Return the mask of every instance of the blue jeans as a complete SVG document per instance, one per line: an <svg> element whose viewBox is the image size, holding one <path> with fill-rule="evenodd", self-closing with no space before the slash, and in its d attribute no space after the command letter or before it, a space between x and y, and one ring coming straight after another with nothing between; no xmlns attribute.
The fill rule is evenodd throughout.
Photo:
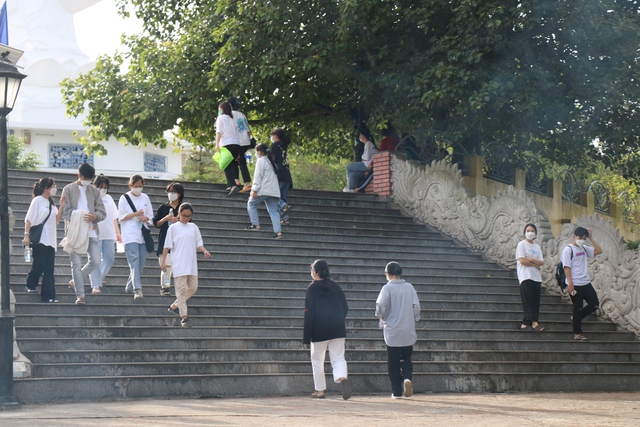
<svg viewBox="0 0 640 427"><path fill-rule="evenodd" d="M115 240L99 240L99 246L102 255L100 265L90 274L91 284L92 288L100 288L105 277L112 267L115 257Z"/></svg>
<svg viewBox="0 0 640 427"><path fill-rule="evenodd" d="M129 243L125 245L126 256L130 269L130 274L126 286L126 290L142 290L141 279L141 274L144 268L147 254L146 246L145 243Z"/></svg>
<svg viewBox="0 0 640 427"><path fill-rule="evenodd" d="M83 267L82 255L75 253L76 252L69 254L76 296L79 298L85 298L85 293L84 286L85 280L88 284L90 273L99 267L100 259L100 254L99 241L97 237L90 237L87 251L88 261Z"/></svg>
<svg viewBox="0 0 640 427"><path fill-rule="evenodd" d="M259 196L255 198L249 198L247 205L248 212L252 225L259 226L259 218L257 208L260 203L264 201L271 219L275 233L281 233L280 215L279 198L272 196Z"/></svg>
<svg viewBox="0 0 640 427"><path fill-rule="evenodd" d="M279 203L280 212L283 212L282 211L284 207L288 202L287 201L287 195L289 190L291 186L291 183L285 182L279 182L279 186L281 195ZM281 217L282 220L288 220L289 218L288 212L284 213Z"/></svg>
<svg viewBox="0 0 640 427"><path fill-rule="evenodd" d="M367 167L363 162L355 162L347 165L346 169L347 175L347 186L349 189L353 189L357 188L358 180L364 177Z"/></svg>

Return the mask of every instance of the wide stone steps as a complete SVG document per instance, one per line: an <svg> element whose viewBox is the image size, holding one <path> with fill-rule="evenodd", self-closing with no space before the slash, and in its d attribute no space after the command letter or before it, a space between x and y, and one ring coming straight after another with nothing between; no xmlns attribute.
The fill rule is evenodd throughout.
<svg viewBox="0 0 640 427"><path fill-rule="evenodd" d="M639 390L640 345L635 336L592 316L583 323L589 342L574 342L569 319L572 310L567 300L543 291L540 320L547 330L541 333L519 330L522 311L516 274L486 261L481 255L399 213L383 200L370 195L293 190L290 194L291 225L283 227L284 240L273 241L270 221L264 208L259 209L262 232L244 230L249 223L246 208L247 195L227 196L222 185L186 182L186 200L195 206L194 221L202 230L205 246L213 253L210 260L199 259L199 291L189 302L189 315L195 327L181 329L178 318L166 310L174 298L159 296L159 267L155 253L149 254L142 277L145 299L137 301L123 291L129 272L124 254L118 254L101 295L87 295L87 306L76 306L74 291L67 286L70 276L68 256L59 250L56 257L57 304L42 304L38 294L27 294L24 285L29 267L22 259L22 222L29 203L32 183L46 173L11 171L10 201L18 224L12 235L11 284L18 301L16 326L20 348L34 363L34 378L15 381L15 394L21 402L71 401L153 397L306 394L313 390L308 350L301 345L305 290L310 282L309 265L320 257L330 262L332 278L341 285L349 301L347 353L351 383L355 393L389 393L385 345L374 314L376 296L385 281L384 265L393 259L402 263L406 278L417 288L422 308L414 354L414 388L418 391L447 392L615 390ZM164 189L168 182L150 180L144 185L155 209L167 201ZM116 201L127 189L125 179L113 178L110 193ZM73 175L53 174L59 188L76 179ZM328 393L338 391L328 375ZM63 225L58 225L58 239L63 236Z"/></svg>

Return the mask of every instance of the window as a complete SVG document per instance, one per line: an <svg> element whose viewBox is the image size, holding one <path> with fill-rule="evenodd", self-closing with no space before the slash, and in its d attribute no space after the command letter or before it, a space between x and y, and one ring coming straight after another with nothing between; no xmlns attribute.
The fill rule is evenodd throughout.
<svg viewBox="0 0 640 427"><path fill-rule="evenodd" d="M84 147L79 144L51 144L49 147L50 163L50 167L54 168L71 169L77 169L79 165L85 162L93 165L94 161L93 154L89 156L84 152Z"/></svg>
<svg viewBox="0 0 640 427"><path fill-rule="evenodd" d="M161 155L145 152L144 153L144 172L167 172L167 157Z"/></svg>

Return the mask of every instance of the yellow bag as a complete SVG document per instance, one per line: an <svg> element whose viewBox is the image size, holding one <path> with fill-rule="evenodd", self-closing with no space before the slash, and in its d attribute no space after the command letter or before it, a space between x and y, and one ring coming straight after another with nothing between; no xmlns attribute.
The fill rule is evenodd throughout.
<svg viewBox="0 0 640 427"><path fill-rule="evenodd" d="M222 148L213 155L213 160L220 166L221 170L225 170L228 166L233 160L233 156L231 152L225 147L220 147Z"/></svg>

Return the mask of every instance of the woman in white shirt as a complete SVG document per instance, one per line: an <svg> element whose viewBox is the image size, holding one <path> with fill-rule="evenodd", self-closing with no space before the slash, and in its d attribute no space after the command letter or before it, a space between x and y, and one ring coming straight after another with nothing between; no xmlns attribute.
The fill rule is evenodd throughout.
<svg viewBox="0 0 640 427"><path fill-rule="evenodd" d="M541 332L545 330L538 322L540 304L541 286L541 279L540 268L544 263L541 249L539 245L533 242L537 234L537 227L533 224L526 224L524 231L525 239L518 243L516 250L517 270L518 279L520 284L520 291L524 315L521 327L522 330L533 330L536 332Z"/></svg>
<svg viewBox="0 0 640 427"><path fill-rule="evenodd" d="M194 295L198 287L197 251L203 252L205 258L210 258L210 253L204 248L202 238L199 228L194 224L190 222L193 215L193 207L188 203L183 203L178 207L179 221L168 228L160 264L163 271L167 270L166 259L170 249L172 261L172 273L174 277L174 284L177 298L169 308L170 312L177 314L181 317L181 326L186 327L191 326L187 311L187 300Z"/></svg>
<svg viewBox="0 0 640 427"><path fill-rule="evenodd" d="M280 192L278 179L276 171L276 167L272 161L271 157L267 155L268 150L266 144L258 144L255 148L258 158L254 172L254 179L251 191L251 195L248 201L247 208L251 222L247 229L256 231L260 230L259 219L257 208L260 203L264 201L271 219L273 225L274 235L274 239L282 239L280 216Z"/></svg>
<svg viewBox="0 0 640 427"><path fill-rule="evenodd" d="M342 190L345 192L353 192L358 186L358 181L365 176L368 171L372 169L373 156L378 152L378 150L373 141L370 133L367 129L363 129L360 133L359 140L365 144L361 162L356 162L348 164L346 168L347 178L347 186Z"/></svg>
<svg viewBox="0 0 640 427"><path fill-rule="evenodd" d="M237 161L238 157L244 155L244 149L240 144L240 136L236 121L233 117L231 105L226 101L219 104L218 116L216 120L216 144L215 149L217 151L224 147L231 152L233 159L224 170L229 190L229 195L232 195L242 190L242 186L240 182L238 170L239 166Z"/></svg>
<svg viewBox="0 0 640 427"><path fill-rule="evenodd" d="M118 209L112 197L108 194L109 186L109 179L101 173L94 178L93 185L99 189L106 213L105 219L98 224L100 232L99 237L99 245L101 253L101 260L99 266L90 273L91 284L92 288L92 294L102 294L101 286L105 277L111 269L115 256L115 250L116 240L122 244L122 238L118 224Z"/></svg>
<svg viewBox="0 0 640 427"><path fill-rule="evenodd" d="M42 302L52 303L56 302L54 270L55 264L55 256L57 241L57 234L56 225L60 220L65 198L60 199L60 211L55 205L53 198L56 194L57 190L55 182L52 178L43 178L34 184L32 195L32 200L25 217L25 228L23 246L31 246L32 254L32 266L27 278L26 286L28 293L37 293L36 288L41 276L43 276L41 292L41 298ZM31 242L30 235L31 227L44 224L39 242L35 243Z"/></svg>
<svg viewBox="0 0 640 427"><path fill-rule="evenodd" d="M149 197L142 192L144 184L144 178L136 174L131 177L128 185L131 190L120 198L118 204L118 216L121 226L122 243L124 244L126 256L130 269L130 275L125 288L125 292L130 293L134 292L134 300L143 298L141 279L141 275L144 268L147 254L146 245L141 230L143 226L149 229L150 219L153 215L153 210ZM127 195L136 209L132 209L127 199Z"/></svg>

